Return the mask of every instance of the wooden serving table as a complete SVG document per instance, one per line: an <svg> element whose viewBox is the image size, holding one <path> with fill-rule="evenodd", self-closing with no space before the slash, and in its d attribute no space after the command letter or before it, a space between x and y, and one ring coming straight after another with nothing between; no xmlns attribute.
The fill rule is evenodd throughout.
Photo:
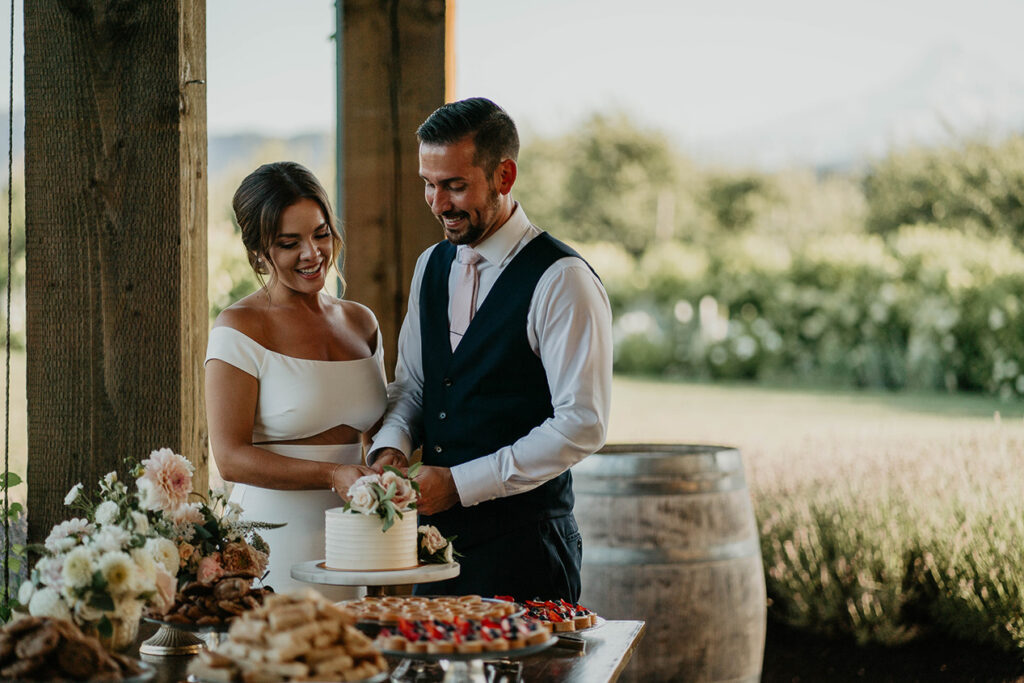
<svg viewBox="0 0 1024 683"><path fill-rule="evenodd" d="M557 645L535 655L521 660L523 667L522 680L526 683L539 682L578 683L610 683L616 681L629 662L645 632L646 626L644 621L614 621L608 620L601 627L578 636L583 642L583 651L564 648Z"/></svg>
<svg viewBox="0 0 1024 683"><path fill-rule="evenodd" d="M527 683L611 683L616 681L630 660L645 632L645 621L614 621L608 620L599 628L578 635L584 644L583 651L555 646L537 654L522 659L522 682ZM186 668L192 656L143 656L144 660L154 665L157 670L155 683L182 683L187 680ZM140 627L140 637L129 656L138 657L137 645L155 631L155 626L143 623ZM500 653L495 653L495 659L500 658Z"/></svg>

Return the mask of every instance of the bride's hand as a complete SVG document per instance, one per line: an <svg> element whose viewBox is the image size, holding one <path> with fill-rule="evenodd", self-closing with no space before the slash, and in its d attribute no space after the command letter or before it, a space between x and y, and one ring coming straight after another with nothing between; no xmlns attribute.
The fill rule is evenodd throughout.
<svg viewBox="0 0 1024 683"><path fill-rule="evenodd" d="M334 468L331 478L332 490L336 492L343 501L348 501L347 493L352 484L361 477L367 475L375 473L371 469L362 465L353 465L341 464Z"/></svg>
<svg viewBox="0 0 1024 683"><path fill-rule="evenodd" d="M387 447L379 450L373 463L372 470L378 473L384 473L384 466L390 466L402 469L408 468L409 464L408 460L402 452L396 449Z"/></svg>

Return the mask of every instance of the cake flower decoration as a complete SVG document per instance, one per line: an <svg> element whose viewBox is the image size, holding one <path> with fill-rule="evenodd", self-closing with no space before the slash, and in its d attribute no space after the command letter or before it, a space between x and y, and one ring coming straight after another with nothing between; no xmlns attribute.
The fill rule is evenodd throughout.
<svg viewBox="0 0 1024 683"><path fill-rule="evenodd" d="M392 527L397 519L402 519L405 513L415 510L419 491L419 484L414 481L420 468L420 463L414 463L405 473L394 467L386 466L383 473L367 475L357 479L347 491L348 500L343 507L343 511L371 515L377 514L383 521L382 530L385 532Z"/></svg>

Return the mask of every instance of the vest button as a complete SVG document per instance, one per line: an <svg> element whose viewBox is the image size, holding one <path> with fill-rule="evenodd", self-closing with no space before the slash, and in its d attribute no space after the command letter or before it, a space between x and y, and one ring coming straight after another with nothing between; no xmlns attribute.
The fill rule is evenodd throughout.
<svg viewBox="0 0 1024 683"><path fill-rule="evenodd" d="M438 445L437 444L434 448L434 450L436 453L440 453L443 451L442 446Z"/></svg>
<svg viewBox="0 0 1024 683"><path fill-rule="evenodd" d="M438 418L441 420L445 420L446 418L446 412L443 412L443 411L439 413Z"/></svg>
<svg viewBox="0 0 1024 683"><path fill-rule="evenodd" d="M453 384L453 379L447 377L443 379L443 385L446 387L451 387Z"/></svg>

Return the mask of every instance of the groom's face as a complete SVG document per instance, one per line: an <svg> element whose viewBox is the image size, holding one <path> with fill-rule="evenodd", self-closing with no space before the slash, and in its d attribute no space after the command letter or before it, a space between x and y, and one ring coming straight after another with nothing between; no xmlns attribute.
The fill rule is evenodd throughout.
<svg viewBox="0 0 1024 683"><path fill-rule="evenodd" d="M474 164L475 145L472 139L466 138L451 144L421 144L419 149L420 175L425 184L425 199L432 212L442 225L446 239L455 244L476 245L497 228L500 214L499 192L493 179L487 176L483 168Z"/></svg>

